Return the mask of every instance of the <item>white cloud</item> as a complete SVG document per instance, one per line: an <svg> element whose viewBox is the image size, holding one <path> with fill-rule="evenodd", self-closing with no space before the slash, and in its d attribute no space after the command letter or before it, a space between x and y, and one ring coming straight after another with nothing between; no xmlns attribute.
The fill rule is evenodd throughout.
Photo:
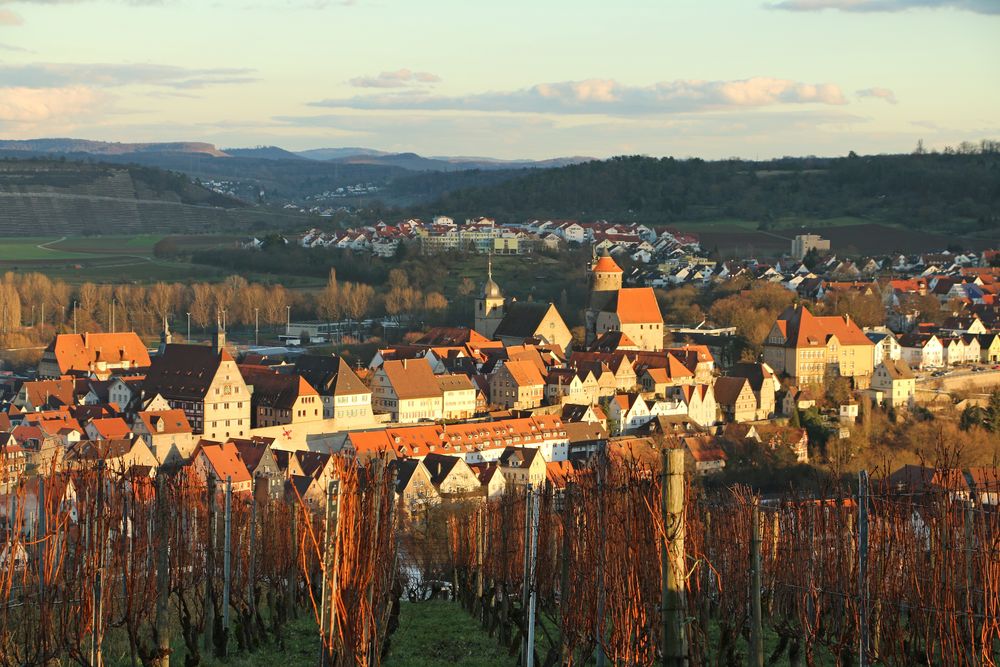
<svg viewBox="0 0 1000 667"><path fill-rule="evenodd" d="M62 88L80 85L96 87L117 87L133 85L142 85L180 89L196 89L213 85L249 83L257 80L252 76L253 70L241 68L219 68L197 69L155 64L57 63L28 63L24 64L0 64L0 79L6 86L33 88Z"/></svg>
<svg viewBox="0 0 1000 667"><path fill-rule="evenodd" d="M858 90L856 93L857 96L863 98L877 98L886 101L887 103L895 105L898 101L893 91L889 89L881 87L872 87L866 89Z"/></svg>
<svg viewBox="0 0 1000 667"><path fill-rule="evenodd" d="M394 71L384 71L376 76L364 76L352 78L349 82L352 86L366 88L398 88L438 83L442 79L438 76L428 72L415 72L405 68Z"/></svg>
<svg viewBox="0 0 1000 667"><path fill-rule="evenodd" d="M828 105L840 105L848 103L839 87L828 83L813 84L766 77L748 79L723 81L681 80L659 82L648 86L632 86L613 80L596 79L538 84L526 89L457 96L436 95L414 90L321 100L310 104L318 107L369 109L454 110L498 111L529 113L596 114L624 116L683 112L687 111L813 103Z"/></svg>
<svg viewBox="0 0 1000 667"><path fill-rule="evenodd" d="M76 116L94 109L106 101L106 96L87 87L75 86L74 87L42 89L18 87L8 87L0 88L0 121L13 123L32 124L50 120Z"/></svg>
<svg viewBox="0 0 1000 667"><path fill-rule="evenodd" d="M1000 14L1000 3L996 0L784 0L764 5L769 8L793 11L819 11L828 9L851 12L897 12L912 9L936 9L947 8L986 14Z"/></svg>

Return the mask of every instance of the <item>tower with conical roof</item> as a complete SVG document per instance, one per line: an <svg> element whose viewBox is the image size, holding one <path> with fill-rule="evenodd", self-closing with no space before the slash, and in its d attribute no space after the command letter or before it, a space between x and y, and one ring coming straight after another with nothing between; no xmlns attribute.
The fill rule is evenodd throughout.
<svg viewBox="0 0 1000 667"><path fill-rule="evenodd" d="M598 314L609 306L623 287L623 271L611 256L607 253L607 249L602 249L599 255L594 256L589 267L589 274L591 291L588 308L586 312L586 342L588 346L596 337L596 326Z"/></svg>
<svg viewBox="0 0 1000 667"><path fill-rule="evenodd" d="M487 338L492 339L495 332L506 313L505 299L499 285L493 280L492 271L492 255L488 259L488 277L475 304L475 313L474 328L476 332Z"/></svg>

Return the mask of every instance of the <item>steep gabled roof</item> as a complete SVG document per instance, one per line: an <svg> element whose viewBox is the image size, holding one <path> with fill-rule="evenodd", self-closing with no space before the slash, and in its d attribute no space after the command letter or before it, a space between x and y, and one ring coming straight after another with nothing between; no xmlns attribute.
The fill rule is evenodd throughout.
<svg viewBox="0 0 1000 667"><path fill-rule="evenodd" d="M526 339L535 336L539 329L543 320L551 311L555 310L555 315L561 319L553 303L533 302L514 302L508 305L507 312L494 333L495 338L505 338Z"/></svg>
<svg viewBox="0 0 1000 667"><path fill-rule="evenodd" d="M252 400L255 405L260 405L287 410L292 409L298 398L304 396L318 396L318 392L301 375L277 373L266 367L240 365L239 370L246 383L253 386Z"/></svg>
<svg viewBox="0 0 1000 667"><path fill-rule="evenodd" d="M382 370L389 380L398 398L403 400L438 397L442 395L437 379L429 363L425 358L387 361L383 364Z"/></svg>
<svg viewBox="0 0 1000 667"><path fill-rule="evenodd" d="M506 361L504 366L516 384L521 387L544 385L545 381L535 365L527 361Z"/></svg>
<svg viewBox="0 0 1000 667"><path fill-rule="evenodd" d="M204 455L217 479L223 482L229 477L234 484L251 480L250 472L241 457L238 449L234 443L230 442L221 443L203 440L198 445L199 451Z"/></svg>
<svg viewBox="0 0 1000 667"><path fill-rule="evenodd" d="M340 396L370 393L370 389L365 385L342 357L332 355L328 356L306 354L299 356L295 363L295 372L299 374L322 395L329 396Z"/></svg>
<svg viewBox="0 0 1000 667"><path fill-rule="evenodd" d="M138 416L148 431L153 435L162 434L192 433L192 429L182 409L173 409L164 411L148 411L138 412Z"/></svg>
<svg viewBox="0 0 1000 667"><path fill-rule="evenodd" d="M715 397L718 404L723 405L734 405L745 386L749 386L749 381L743 377L735 377L726 376L717 378L714 388Z"/></svg>
<svg viewBox="0 0 1000 667"><path fill-rule="evenodd" d="M631 288L622 288L616 292L606 310L616 313L620 322L624 324L643 323L658 323L662 324L663 320L653 289L649 287L635 287Z"/></svg>
<svg viewBox="0 0 1000 667"><path fill-rule="evenodd" d="M212 346L185 344L168 344L165 349L164 353L155 357L143 385L143 391L147 396L159 394L168 399L189 400L200 400L204 398L222 361L232 361L231 355L224 349L219 353Z"/></svg>

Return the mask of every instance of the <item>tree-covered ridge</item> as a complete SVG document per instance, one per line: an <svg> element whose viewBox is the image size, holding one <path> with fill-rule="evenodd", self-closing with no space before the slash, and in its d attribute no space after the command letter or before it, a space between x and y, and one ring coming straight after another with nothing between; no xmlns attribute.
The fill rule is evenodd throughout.
<svg viewBox="0 0 1000 667"><path fill-rule="evenodd" d="M786 158L764 162L740 160L709 161L626 156L530 173L499 184L463 189L446 194L427 210L446 211L455 216L488 214L504 219L555 217L630 219L649 222L707 221L731 218L759 221L764 228L777 219L789 216L819 219L854 216L926 228L971 232L994 229L1000 220L1000 153L995 142L984 142L981 148L937 154L924 153L836 158Z"/></svg>

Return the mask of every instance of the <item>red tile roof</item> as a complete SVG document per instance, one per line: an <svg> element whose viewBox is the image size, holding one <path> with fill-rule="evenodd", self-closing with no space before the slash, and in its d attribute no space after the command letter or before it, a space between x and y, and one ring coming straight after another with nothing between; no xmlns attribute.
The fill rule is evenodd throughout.
<svg viewBox="0 0 1000 667"><path fill-rule="evenodd" d="M625 324L638 323L663 323L662 316L653 289L649 287L638 287L634 288L624 288L618 291L609 309L617 314L620 321Z"/></svg>

